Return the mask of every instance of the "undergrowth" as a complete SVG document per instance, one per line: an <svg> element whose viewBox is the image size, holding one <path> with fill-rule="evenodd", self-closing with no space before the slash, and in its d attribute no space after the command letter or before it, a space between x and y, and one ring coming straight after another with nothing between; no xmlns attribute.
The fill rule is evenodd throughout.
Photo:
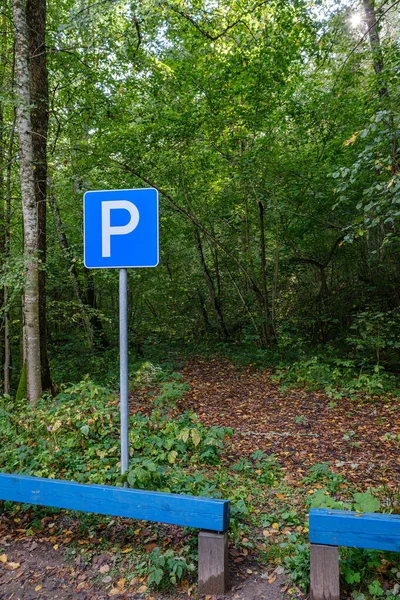
<svg viewBox="0 0 400 600"><path fill-rule="evenodd" d="M307 516L310 506L373 511L395 510L395 499L389 506L383 499L370 492L361 493L351 487L344 477L332 471L329 463L318 464L308 469L299 488L287 484L284 471L273 456L259 450L247 457L234 457L230 452L231 428L206 427L193 412L178 413L177 404L189 387L172 367L142 361L131 371L130 390L146 389L148 394L142 411L130 416L130 466L126 474L121 478L119 451L119 406L113 389L92 381L87 377L77 383L64 387L55 398L44 397L34 412L23 400L17 401L8 396L0 399L0 470L88 483L123 485L126 481L135 488L231 499L231 542L239 559L245 562L250 552L266 569L270 565L283 565L290 574L294 592L299 589L306 593L309 583L309 556ZM187 580L192 581L196 565L196 536L187 531L181 543L164 547L158 525L150 525L156 545L151 552L144 551L140 541L133 547L130 566L133 576L146 580L147 586L166 589ZM369 597L394 597L399 593L400 563L397 556L343 548L341 552L341 574L343 586L357 600ZM334 382L350 386L354 372L352 364L333 363L327 366L316 358L304 363L295 363L292 368L278 370L276 378L283 385L324 385ZM80 517L83 529L105 527L105 517L92 516ZM68 549L72 557L85 551L73 544ZM2 503L7 512L18 510L10 503ZM35 508L33 512L37 515L44 509ZM379 372L375 375L382 381L383 374ZM121 550L121 563L125 559Z"/></svg>

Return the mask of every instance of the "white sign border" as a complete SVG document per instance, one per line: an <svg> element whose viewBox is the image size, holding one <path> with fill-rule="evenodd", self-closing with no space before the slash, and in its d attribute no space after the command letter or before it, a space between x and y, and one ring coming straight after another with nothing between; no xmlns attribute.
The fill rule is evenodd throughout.
<svg viewBox="0 0 400 600"><path fill-rule="evenodd" d="M158 189L150 187L146 188L130 188L111 190L88 190L84 193L83 200L83 234L84 266L88 269L127 269L136 268L140 269L145 268L154 268L158 266L160 258L159 239L159 194ZM85 227L86 222L85 219L85 200L86 194L95 192L102 193L100 192L114 193L132 191L147 191L152 190L156 192L157 214L156 212L157 220L157 260L156 264L151 265L129 266L88 266L86 262Z"/></svg>

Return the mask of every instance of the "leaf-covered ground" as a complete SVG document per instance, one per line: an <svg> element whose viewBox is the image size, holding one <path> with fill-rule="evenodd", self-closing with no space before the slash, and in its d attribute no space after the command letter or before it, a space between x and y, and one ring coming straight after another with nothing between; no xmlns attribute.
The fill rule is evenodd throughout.
<svg viewBox="0 0 400 600"><path fill-rule="evenodd" d="M316 463L329 462L334 471L341 473L362 488L379 485L393 486L400 483L400 465L399 442L400 430L400 399L392 397L385 401L375 397L361 397L356 400L343 398L334 403L324 392L312 392L301 390L281 390L279 381L275 383L270 371L263 371L250 367L241 370L229 363L218 359L190 361L183 370L184 378L192 387L180 404L182 410L193 409L206 425L230 426L235 430L232 447L232 459L249 454L259 449L277 456L290 481L301 478L309 466Z"/></svg>
<svg viewBox="0 0 400 600"><path fill-rule="evenodd" d="M321 483L305 484L304 479L311 465L328 462L334 473L341 474L347 481L346 485L338 484L338 490L375 488L386 489L386 497L394 492L399 483L400 465L399 449L400 422L399 418L400 400L394 397L383 401L373 397L345 398L333 403L324 393L282 389L270 371L262 371L252 367L240 368L220 359L191 359L183 368L184 379L191 387L178 404L178 411L193 410L205 424L232 427L235 431L221 466L213 469L225 469L257 450L277 457L283 471L280 487L260 485L260 491L248 490L249 505L262 501L262 505L255 509L252 520L232 535L230 553L234 587L228 598L240 600L276 600L302 594L282 573L282 550L294 534L301 541L306 539L306 497L322 487ZM132 578L132 569L156 547L179 549L188 542L188 535L180 528L138 523L127 520L85 516L58 511L22 508L0 514L0 600L27 600L44 598L88 600L157 598L186 599L196 596L195 580L184 580L180 588L164 596L148 589L145 576ZM156 391L150 386L131 393L131 411L149 412Z"/></svg>

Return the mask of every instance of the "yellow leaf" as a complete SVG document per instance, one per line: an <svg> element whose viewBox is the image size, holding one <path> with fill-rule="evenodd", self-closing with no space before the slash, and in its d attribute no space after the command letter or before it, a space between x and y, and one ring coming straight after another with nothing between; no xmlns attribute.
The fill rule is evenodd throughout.
<svg viewBox="0 0 400 600"><path fill-rule="evenodd" d="M272 528L276 530L279 529L279 524L277 523L273 523L272 526Z"/></svg>
<svg viewBox="0 0 400 600"><path fill-rule="evenodd" d="M142 593L146 591L147 591L147 585L142 585L137 591L139 592L137 593Z"/></svg>
<svg viewBox="0 0 400 600"><path fill-rule="evenodd" d="M126 554L132 552L132 548L130 547L126 547L128 548L124 548L122 551L122 554Z"/></svg>
<svg viewBox="0 0 400 600"><path fill-rule="evenodd" d="M126 579L125 578L121 578L119 581L118 579L117 586L120 590L121 589L123 588L126 582Z"/></svg>
<svg viewBox="0 0 400 600"><path fill-rule="evenodd" d="M354 144L359 134L359 132L355 132L349 139L344 142L345 147L346 146Z"/></svg>
<svg viewBox="0 0 400 600"><path fill-rule="evenodd" d="M53 547L54 550L58 550L59 545L57 544L56 543Z"/></svg>
<svg viewBox="0 0 400 600"><path fill-rule="evenodd" d="M0 554L0 562L2 563L6 563L8 559L7 555L6 554L2 554L1 556Z"/></svg>
<svg viewBox="0 0 400 600"><path fill-rule="evenodd" d="M268 583L271 584L275 582L276 580L276 575L272 575L274 576L270 576L268 579Z"/></svg>
<svg viewBox="0 0 400 600"><path fill-rule="evenodd" d="M121 592L121 590L117 588L112 588L110 592L109 593L110 598L112 596L114 596L119 595Z"/></svg>
<svg viewBox="0 0 400 600"><path fill-rule="evenodd" d="M40 590L42 587L42 585L40 584L36 586L35 589L36 592Z"/></svg>
<svg viewBox="0 0 400 600"><path fill-rule="evenodd" d="M8 562L10 563L5 563L4 567L9 570L15 570L19 568L20 568L20 563Z"/></svg>

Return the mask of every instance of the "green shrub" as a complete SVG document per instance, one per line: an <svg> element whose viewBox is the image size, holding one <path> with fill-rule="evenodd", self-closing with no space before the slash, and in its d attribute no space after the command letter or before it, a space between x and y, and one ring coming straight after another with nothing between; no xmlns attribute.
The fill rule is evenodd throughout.
<svg viewBox="0 0 400 600"><path fill-rule="evenodd" d="M147 585L157 588L168 588L180 582L183 578L196 570L194 562L188 561L183 555L183 553L175 553L171 548L164 553L158 547L153 550L149 557L148 574Z"/></svg>

